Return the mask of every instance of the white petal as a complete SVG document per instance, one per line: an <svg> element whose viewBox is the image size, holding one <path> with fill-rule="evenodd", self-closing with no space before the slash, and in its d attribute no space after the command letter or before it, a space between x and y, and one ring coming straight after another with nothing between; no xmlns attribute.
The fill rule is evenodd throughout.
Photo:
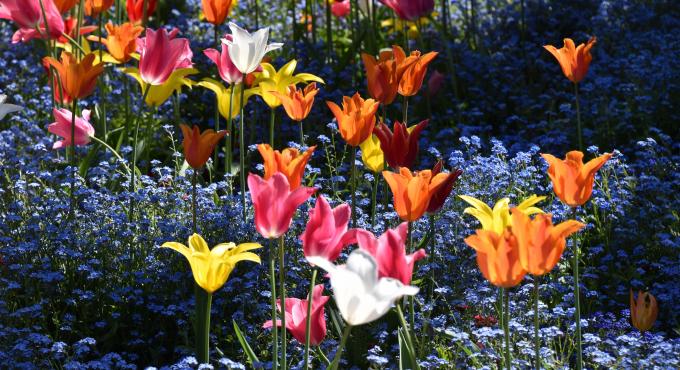
<svg viewBox="0 0 680 370"><path fill-rule="evenodd" d="M23 107L17 105L11 104L0 104L0 120L2 120L7 114L19 111L23 109Z"/></svg>
<svg viewBox="0 0 680 370"><path fill-rule="evenodd" d="M367 252L360 249L355 249L350 255L347 260L346 267L348 270L358 275L359 278L367 288L369 290L373 290L378 283L378 268L376 260Z"/></svg>

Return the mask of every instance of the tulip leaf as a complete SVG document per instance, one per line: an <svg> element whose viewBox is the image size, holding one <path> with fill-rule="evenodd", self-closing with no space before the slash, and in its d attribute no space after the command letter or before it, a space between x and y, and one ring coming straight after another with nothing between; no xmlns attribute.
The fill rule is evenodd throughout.
<svg viewBox="0 0 680 370"><path fill-rule="evenodd" d="M245 353L246 354L251 365L260 362L258 358L245 338L236 322L232 319L235 333Z"/></svg>
<svg viewBox="0 0 680 370"><path fill-rule="evenodd" d="M414 363L414 359L412 357L412 353L413 353L412 349L408 346L408 342L405 338L403 328L398 329L399 351L399 369L411 369L413 368L409 365Z"/></svg>

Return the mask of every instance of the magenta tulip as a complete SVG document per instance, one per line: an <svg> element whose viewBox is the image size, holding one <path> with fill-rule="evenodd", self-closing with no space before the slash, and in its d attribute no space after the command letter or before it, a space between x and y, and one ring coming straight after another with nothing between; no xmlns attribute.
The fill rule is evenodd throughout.
<svg viewBox="0 0 680 370"><path fill-rule="evenodd" d="M223 42L221 45L221 53L217 50L211 48L204 50L204 54L216 64L221 78L227 83L231 85L240 83L243 75L236 67L231 60L229 53L229 46ZM233 41L233 36L229 34L224 36L227 41Z"/></svg>
<svg viewBox="0 0 680 370"><path fill-rule="evenodd" d="M287 296L285 303L286 328L299 343L306 343L306 325L308 306L308 299L288 298ZM323 284L318 284L313 288L310 328L310 345L317 346L322 342L326 335L327 331L324 306L331 297L322 295L324 288ZM272 321L269 320L263 324L263 328L272 328ZM277 320L276 326L281 327L281 321ZM280 300L277 300L277 306L280 312Z"/></svg>
<svg viewBox="0 0 680 370"><path fill-rule="evenodd" d="M350 13L351 9L351 7L350 0L338 0L333 2L331 6L331 11L332 13L335 17L342 18L346 16Z"/></svg>
<svg viewBox="0 0 680 370"><path fill-rule="evenodd" d="M188 39L182 38L175 38L179 31L177 28L169 32L162 28L156 31L149 29L146 30L146 37L137 39L137 50L140 55L139 68L141 77L143 81L151 85L161 85L167 81L170 76L175 70L183 68L190 68L192 64L191 60L193 56Z"/></svg>
<svg viewBox="0 0 680 370"><path fill-rule="evenodd" d="M434 9L434 0L379 0L385 5L392 9L397 15L401 19L413 21L430 14Z"/></svg>
<svg viewBox="0 0 680 370"><path fill-rule="evenodd" d="M47 127L49 132L63 138L62 140L56 141L53 145L53 149L59 149L65 147L71 146L71 130L73 114L72 112L66 109L52 109L56 120ZM82 110L82 117L76 117L75 122L75 131L74 141L76 146L86 145L91 141L91 137L95 135L95 128L89 123L91 110Z"/></svg>
<svg viewBox="0 0 680 370"><path fill-rule="evenodd" d="M319 196L317 200L314 208L309 211L309 218L304 233L299 237L302 241L304 253L305 257L322 257L330 261L335 261L339 256L341 251L347 244L352 243L347 239L351 236L348 232L348 225L351 214L351 208L346 204L342 204L333 209L323 196Z"/></svg>
<svg viewBox="0 0 680 370"><path fill-rule="evenodd" d="M378 268L379 278L388 277L396 279L407 285L411 282L414 265L416 261L426 257L426 253L422 248L409 255L406 255L406 246L408 227L408 223L404 222L399 225L396 229L389 229L377 239L371 232L364 230L358 230L355 232L356 240L360 248L372 255L376 260L378 264Z"/></svg>
<svg viewBox="0 0 680 370"><path fill-rule="evenodd" d="M278 172L266 181L259 176L251 173L248 177L248 184L255 213L255 222L257 231L265 238L270 239L277 238L283 235L289 228L296 209L310 197L317 189L301 186L291 192L288 180L284 174Z"/></svg>
<svg viewBox="0 0 680 370"><path fill-rule="evenodd" d="M47 17L47 28L45 26L45 22L42 15L42 10L40 4L40 0L5 0L0 2L0 19L7 19L16 23L19 29L14 34L12 38L12 43L25 42L32 39L44 39L48 28L49 30L49 37L53 39L60 38L65 29L65 24L53 0L43 0L43 4L45 8L45 13Z"/></svg>

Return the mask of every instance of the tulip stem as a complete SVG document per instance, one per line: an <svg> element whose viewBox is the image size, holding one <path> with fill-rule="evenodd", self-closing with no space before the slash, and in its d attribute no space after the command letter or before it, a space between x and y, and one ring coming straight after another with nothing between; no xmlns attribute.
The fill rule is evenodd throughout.
<svg viewBox="0 0 680 370"><path fill-rule="evenodd" d="M240 130L239 134L240 146L240 177L241 195L240 193L243 220L245 223L247 215L246 211L245 192L245 160L244 127L244 96L246 75L244 72L242 76L242 81L240 101Z"/></svg>
<svg viewBox="0 0 680 370"><path fill-rule="evenodd" d="M100 100L99 104L101 109L100 116L101 121L104 133L104 140L107 140L108 136L107 122L106 109L106 92L104 83L98 78L100 96ZM99 61L103 66L103 43L101 42L103 38L103 16L104 12L99 14L98 21L99 35L100 39L99 46Z"/></svg>
<svg viewBox="0 0 680 370"><path fill-rule="evenodd" d="M351 212L352 226L356 228L356 175L356 161L357 147L352 147L352 154L350 158L351 171L350 176L351 201Z"/></svg>
<svg viewBox="0 0 680 370"><path fill-rule="evenodd" d="M229 112L228 111L227 128L228 136L226 137L225 150L225 171L228 175L232 173L232 140L231 136L232 126L232 114L234 91L236 86L235 82L231 87L230 91Z"/></svg>
<svg viewBox="0 0 680 370"><path fill-rule="evenodd" d="M193 233L197 233L197 199L196 195L197 181L197 169L193 169L192 172L193 172L192 177L192 223Z"/></svg>
<svg viewBox="0 0 680 370"><path fill-rule="evenodd" d="M309 359L309 352L311 337L311 317L313 301L313 292L317 275L317 270L315 267L312 272L312 276L310 281L310 285L307 304L306 330L305 352L304 365L304 369L309 369L310 362Z"/></svg>
<svg viewBox="0 0 680 370"><path fill-rule="evenodd" d="M273 247L272 239L269 239L269 253L270 275L271 302L272 310L272 333L273 337L272 342L272 369L275 370L278 368L278 327L276 324L277 311L276 298L276 277L275 272L276 256L276 252Z"/></svg>
<svg viewBox="0 0 680 370"><path fill-rule="evenodd" d="M331 0L326 0L326 39L328 58L330 58L333 48L332 33L332 29L331 6Z"/></svg>
<svg viewBox="0 0 680 370"><path fill-rule="evenodd" d="M269 135L269 141L270 145L274 150L274 130L276 117L276 113L275 108L270 108L270 114Z"/></svg>
<svg viewBox="0 0 680 370"><path fill-rule="evenodd" d="M305 146L304 136L303 125L303 121L301 120L299 121L300 133L300 144L303 149Z"/></svg>
<svg viewBox="0 0 680 370"><path fill-rule="evenodd" d="M339 364L342 354L342 352L346 344L348 338L351 332L352 326L348 324L344 328L340 343L336 351L333 361L327 369L328 370L335 370L338 368Z"/></svg>
<svg viewBox="0 0 680 370"><path fill-rule="evenodd" d="M85 54L80 44L81 44L81 36L80 32L81 28L81 24L83 23L84 11L84 0L80 0L77 12L77 19L75 31L75 39L76 37L78 47L80 51L80 55L81 57ZM47 23L47 21L44 22Z"/></svg>
<svg viewBox="0 0 680 370"><path fill-rule="evenodd" d="M219 131L220 122L219 103L218 94L215 94L215 108L214 112L215 126L215 132ZM214 32L214 40L215 44L219 47L220 43L218 26L216 23L213 28ZM215 150L214 155L213 165L215 169L217 169L218 161L218 150Z"/></svg>
<svg viewBox="0 0 680 370"><path fill-rule="evenodd" d="M581 120L580 115L580 109L579 94L578 83L574 83L575 103L576 106L577 124L578 146L580 151L583 151L582 136Z"/></svg>
<svg viewBox="0 0 680 370"><path fill-rule="evenodd" d="M75 190L77 170L76 157L75 135L75 131L77 103L77 100L74 96L72 106L71 131L71 138L70 147L71 157L70 159L72 170L70 198L70 205L69 218L72 220L75 214Z"/></svg>
<svg viewBox="0 0 680 370"><path fill-rule="evenodd" d="M373 189L372 193L371 206L371 226L373 227L375 226L376 212L376 207L377 195L379 180L378 173L375 173L374 176Z"/></svg>
<svg viewBox="0 0 680 370"><path fill-rule="evenodd" d="M196 289L196 353L200 364L209 363L209 345L210 323L210 317L212 298L212 294L207 292L198 286Z"/></svg>
<svg viewBox="0 0 680 370"><path fill-rule="evenodd" d="M580 299L579 272L579 254L578 239L573 237L574 244L573 263L574 296L575 302L575 320L577 355L577 360L576 367L578 370L582 369L582 354L581 331ZM573 219L577 220L577 207L572 207Z"/></svg>
<svg viewBox="0 0 680 370"><path fill-rule="evenodd" d="M326 364L326 366L330 365L330 361L329 360L323 352L320 346L317 346L315 349L316 352L318 357Z"/></svg>
<svg viewBox="0 0 680 370"><path fill-rule="evenodd" d="M403 121L402 123L407 126L408 126L408 116L409 100L407 96L404 96L403 99L403 111L402 113L403 117Z"/></svg>
<svg viewBox="0 0 680 370"><path fill-rule="evenodd" d="M504 308L503 316L504 314L503 325L505 341L505 364L507 369L511 370L511 365L510 346L509 323L509 290L504 288L504 300L503 304Z"/></svg>
<svg viewBox="0 0 680 370"><path fill-rule="evenodd" d="M126 163L125 164L123 159L118 152L109 145L103 140L98 138L95 136L91 136L90 138L95 141L102 145L114 154L115 157L122 163L126 170L128 174L130 174L130 170Z"/></svg>
<svg viewBox="0 0 680 370"><path fill-rule="evenodd" d="M539 276L534 276L534 338L535 353L536 365L536 369L540 370L540 349L539 326Z"/></svg>
<svg viewBox="0 0 680 370"><path fill-rule="evenodd" d="M396 304L397 311L401 325L402 325L403 330L407 344L411 352L409 357L411 358L412 364L412 369L419 369L416 358L415 353L415 349L409 328L404 316L403 311L400 305Z"/></svg>
<svg viewBox="0 0 680 370"><path fill-rule="evenodd" d="M132 193L135 191L135 175L137 170L136 166L137 156L137 146L139 130L140 121L140 117L142 112L144 108L144 103L152 85L148 84L144 87L144 92L141 100L140 107L140 111L135 120L135 128L133 145L132 152L132 163L130 180L129 187L129 192ZM128 219L132 222L134 215L134 194L130 194L130 202Z"/></svg>
<svg viewBox="0 0 680 370"><path fill-rule="evenodd" d="M281 369L286 370L287 366L287 332L286 328L285 301L286 290L285 285L285 263L284 259L285 257L284 253L285 235L279 236L279 274L280 294L281 328Z"/></svg>

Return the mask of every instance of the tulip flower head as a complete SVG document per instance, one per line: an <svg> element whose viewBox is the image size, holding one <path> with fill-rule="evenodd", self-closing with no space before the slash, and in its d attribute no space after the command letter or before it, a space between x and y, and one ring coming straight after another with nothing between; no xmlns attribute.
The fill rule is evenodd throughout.
<svg viewBox="0 0 680 370"><path fill-rule="evenodd" d="M393 102L397 94L400 76L397 75L397 64L390 50L382 51L377 59L372 55L362 53L362 58L366 72L369 93L371 97L383 104L388 105Z"/></svg>
<svg viewBox="0 0 680 370"><path fill-rule="evenodd" d="M294 84L289 86L288 87L285 95L277 91L271 91L271 93L280 100L289 118L294 121L300 122L306 118L309 114L313 105L315 96L318 92L318 88L316 86L316 82L312 82L303 89L296 89Z"/></svg>
<svg viewBox="0 0 680 370"><path fill-rule="evenodd" d="M107 38L91 37L93 36L88 37L88 40L99 41L105 45L111 57L119 63L126 63L132 58L132 54L136 51L138 37L144 30L142 27L128 22L120 25L114 25L111 23L107 23L105 27L107 34Z"/></svg>
<svg viewBox="0 0 680 370"><path fill-rule="evenodd" d="M224 130L216 132L210 128L201 133L197 125L195 125L191 128L184 124L180 124L180 127L183 133L183 143L185 159L193 169L200 169L207 161L210 157L216 145L228 133Z"/></svg>
<svg viewBox="0 0 680 370"><path fill-rule="evenodd" d="M375 115L380 103L372 99L368 99L364 100L357 91L353 97L344 96L342 109L335 103L328 101L326 102L329 108L333 113L337 121L340 133L344 140L351 146L358 146L371 136L375 123L376 119Z"/></svg>
<svg viewBox="0 0 680 370"><path fill-rule="evenodd" d="M446 173L447 177L442 184L432 195L426 211L428 214L433 214L439 211L443 206L446 200L450 194L457 180L462 173L461 169L456 169L449 173ZM437 176L442 171L443 163L440 159L435 165L432 171L433 176Z"/></svg>
<svg viewBox="0 0 680 370"><path fill-rule="evenodd" d="M306 343L306 326L308 306L308 299L291 298L287 297L285 301L286 328L299 343ZM310 346L317 346L322 342L325 337L327 332L324 306L331 297L322 295L324 288L323 284L318 284L313 288L312 299L310 337ZM263 328L272 328L272 321L269 320L264 323ZM277 308L281 312L280 298L277 302ZM281 321L277 319L276 326L281 327Z"/></svg>
<svg viewBox="0 0 680 370"><path fill-rule="evenodd" d="M306 165L315 150L316 146L311 147L301 154L296 148L287 148L282 151L273 150L269 144L260 144L256 146L263 158L265 170L264 179L268 180L275 174L279 172L286 176L289 182L291 191L300 187L303 177Z"/></svg>
<svg viewBox="0 0 680 370"><path fill-rule="evenodd" d="M75 5L79 3L79 0L53 0L54 4L61 14L65 13L72 9Z"/></svg>
<svg viewBox="0 0 680 370"><path fill-rule="evenodd" d="M381 148L389 165L394 168L405 167L412 167L418 154L419 146L419 137L422 131L428 125L428 120L425 120L407 129L406 124L395 121L393 131L388 128L386 124L381 124L375 127L373 131L380 141Z"/></svg>
<svg viewBox="0 0 680 370"><path fill-rule="evenodd" d="M58 149L72 146L71 137L73 114L72 112L66 109L58 109L54 108L53 113L56 120L48 126L48 131L53 134L60 136L63 140L56 141L53 145L53 149ZM91 114L90 110L82 110L82 118L77 116L75 120L74 139L75 146L83 146L88 144L95 133L95 128L89 123Z"/></svg>
<svg viewBox="0 0 680 370"><path fill-rule="evenodd" d="M205 20L214 25L219 25L223 24L225 20L229 15L231 11L236 4L236 0L201 0L202 8Z"/></svg>
<svg viewBox="0 0 680 370"><path fill-rule="evenodd" d="M389 229L378 238L377 238L369 231L361 229L353 233L357 243L361 249L367 251L376 261L378 265L378 278L387 277L396 279L407 285L411 283L412 275L415 262L427 256L424 249L420 249L413 253L408 255L406 253L406 247L408 227L408 223L404 222L394 229Z"/></svg>
<svg viewBox="0 0 680 370"><path fill-rule="evenodd" d="M220 115L226 119L232 119L236 117L240 114L241 91L244 87L242 83L237 83L232 85L228 88L219 82L209 78L205 78L196 85L209 89L216 94L218 102L218 107ZM250 98L255 94L255 89L248 89L247 87L243 93L243 105L245 106Z"/></svg>
<svg viewBox="0 0 680 370"><path fill-rule="evenodd" d="M127 14L130 21L135 24L140 24L145 23L149 16L154 13L157 5L157 0L127 0L126 5ZM144 19L146 14L146 19ZM146 6L146 9L143 7Z"/></svg>
<svg viewBox="0 0 680 370"><path fill-rule="evenodd" d="M333 0L332 3L331 7L331 11L334 16L338 18L342 18L346 16L350 13L351 9L351 1L349 0Z"/></svg>
<svg viewBox="0 0 680 370"><path fill-rule="evenodd" d="M11 104L6 104L5 102L7 98L8 97L4 94L0 94L0 120L1 120L8 114L12 113L17 112L23 109L23 107L17 105Z"/></svg>
<svg viewBox="0 0 680 370"><path fill-rule="evenodd" d="M248 177L248 184L255 213L255 222L257 231L265 238L272 239L282 236L289 228L296 210L302 203L306 202L316 189L307 187L299 187L291 192L289 181L283 173L277 173L267 180L262 179L260 176L250 173Z"/></svg>
<svg viewBox="0 0 680 370"><path fill-rule="evenodd" d="M342 204L333 209L323 196L319 196L316 201L315 207L309 210L309 218L305 230L300 237L303 247L305 257L321 257L333 262L338 258L342 250L349 242L351 235L348 231L348 226L351 214L351 208L346 204Z"/></svg>
<svg viewBox="0 0 680 370"><path fill-rule="evenodd" d="M85 14L89 16L96 17L103 12L107 11L113 4L114 0L85 0L84 5L85 3Z"/></svg>
<svg viewBox="0 0 680 370"><path fill-rule="evenodd" d="M469 214L476 218L481 224L483 230L493 231L500 235L506 228L512 224L512 220L510 212L510 202L509 198L503 198L496 202L492 210L485 202L470 196L462 195L458 196L473 207L465 208L464 213ZM527 216L543 212L540 208L534 207L535 204L545 199L545 196L540 196L532 195L515 207L527 215Z"/></svg>
<svg viewBox="0 0 680 370"><path fill-rule="evenodd" d="M43 15L40 0L3 0L0 4L0 19L6 19L15 22L18 28L12 37L12 43L26 42L32 39L43 39L47 36L52 39L59 38L65 30L64 22L59 10L53 1L49 0L43 0L43 5L45 8L45 14L47 18L47 26ZM49 28L49 35L46 34Z"/></svg>
<svg viewBox="0 0 680 370"><path fill-rule="evenodd" d="M187 87L192 88L195 83L187 77L198 73L198 70L191 68L183 68L175 70L163 84L159 85L149 85L142 80L140 72L137 68L130 67L128 68L123 68L121 71L134 78L139 84L142 92L148 87L149 91L145 100L146 104L151 107L158 107L168 100L173 93L182 91L182 87Z"/></svg>
<svg viewBox="0 0 680 370"><path fill-rule="evenodd" d="M65 44L64 47L67 51L73 52L73 47L69 44L70 42L66 35L73 39L78 39L78 35L75 33L79 31L79 35L86 35L93 32L93 31L97 30L97 26L86 25L83 20L83 24L80 25L80 29L78 31L78 22L76 18L70 16L64 19L64 28L63 35L57 39L58 42ZM82 46L86 53L88 53L92 50L89 49L87 44L83 42ZM99 37L92 36L88 36L87 39L90 40L99 41ZM95 59L95 64L99 63L98 58Z"/></svg>
<svg viewBox="0 0 680 370"><path fill-rule="evenodd" d="M565 76L573 83L579 83L586 76L592 57L590 51L596 42L596 37L591 37L586 44L581 44L576 47L574 42L571 38L566 38L563 40L564 46L559 49L551 45L545 45L544 48L552 54L557 60L560 65Z"/></svg>
<svg viewBox="0 0 680 370"><path fill-rule="evenodd" d="M249 251L263 247L259 244L255 243L245 243L237 246L233 243L226 243L218 244L211 250L203 238L199 234L194 234L188 238L188 247L180 243L174 242L166 242L160 247L172 249L180 253L189 261L195 282L208 293L212 294L224 285L238 262L242 261L261 262L259 256Z"/></svg>
<svg viewBox="0 0 680 370"><path fill-rule="evenodd" d="M637 300L634 296L632 289L630 291L630 307L631 321L633 326L642 332L650 330L653 326L658 316L658 306L656 298L651 293L647 292L638 291Z"/></svg>
<svg viewBox="0 0 680 370"><path fill-rule="evenodd" d="M204 50L204 54L217 65L218 71L222 80L231 85L236 84L241 82L243 77L242 73L238 70L231 60L229 53L229 46L223 43L221 45L221 53L212 48ZM232 35L225 35L225 39L230 40L232 39Z"/></svg>
<svg viewBox="0 0 680 370"><path fill-rule="evenodd" d="M308 262L321 268L328 272L337 308L346 322L352 326L365 324L376 320L387 313L396 300L406 295L415 295L420 291L418 287L403 284L397 279L382 277L378 278L378 265L375 259L367 252L361 249L357 249L349 255L346 265L338 266L321 257L307 257Z"/></svg>
<svg viewBox="0 0 680 370"><path fill-rule="evenodd" d="M393 10L398 17L404 20L410 20L412 21L430 14L434 9L434 0L380 0L380 2Z"/></svg>
<svg viewBox="0 0 680 370"><path fill-rule="evenodd" d="M439 187L443 186L448 177L447 174L441 173L434 175L430 169L412 173L407 167L401 167L398 173L394 173L389 171L383 171L383 175L389 186L393 195L395 209L402 220L411 222L416 220L423 216L434 193L438 191Z"/></svg>
<svg viewBox="0 0 680 370"><path fill-rule="evenodd" d="M537 214L533 220L523 212L515 208L511 210L512 216L512 232L516 238L519 250L519 257L522 268L532 275L539 276L543 275L551 271L560 259L566 245L566 238L586 226L576 220L568 220L557 225L553 225L550 214Z"/></svg>
<svg viewBox="0 0 680 370"><path fill-rule="evenodd" d="M360 144L361 154L362 160L365 166L371 171L376 174L384 170L384 154L381 148L380 141L377 136L373 134L363 142Z"/></svg>
<svg viewBox="0 0 680 370"><path fill-rule="evenodd" d="M439 92L445 81L445 75L436 70L431 74L431 75L428 81L428 85L427 86L428 90L428 94L430 98L434 97Z"/></svg>
<svg viewBox="0 0 680 370"><path fill-rule="evenodd" d="M230 22L229 25L232 35L232 39L223 38L221 42L229 46L229 54L233 63L242 74L247 74L255 71L259 66L266 53L281 48L284 44L278 43L267 44L269 36L269 28L263 28L251 34L234 23Z"/></svg>
<svg viewBox="0 0 680 370"><path fill-rule="evenodd" d="M44 62L54 68L60 81L64 93L59 101L63 103L69 102L73 99L81 99L91 94L95 87L98 76L103 72L104 68L102 64L92 65L96 56L92 53L88 54L79 62L75 56L68 52L62 52L60 61L50 57L44 58Z"/></svg>
<svg viewBox="0 0 680 370"><path fill-rule="evenodd" d="M193 55L189 45L189 41L184 38L175 38L179 31L175 29L169 32L162 28L156 31L149 28L146 31L146 37L137 39L137 50L140 55L139 68L142 80L148 84L156 86L161 85L166 82L175 70L183 68L190 68L192 64L191 60Z"/></svg>
<svg viewBox="0 0 680 370"><path fill-rule="evenodd" d="M404 65L404 70L401 76L399 84L398 93L403 96L407 97L416 95L422 86L427 70L428 66L438 54L438 52L430 52L422 56L420 51L412 51L409 57L407 57L401 48L394 48L395 58L399 65Z"/></svg>
<svg viewBox="0 0 680 370"><path fill-rule="evenodd" d="M566 154L565 160L561 160L549 154L540 154L549 163L548 173L553 185L553 190L562 202L572 207L580 206L586 203L591 197L595 175L600 168L611 158L612 154L608 153L593 159L585 164L583 162L583 153L579 151L571 151Z"/></svg>
<svg viewBox="0 0 680 370"><path fill-rule="evenodd" d="M476 260L479 268L484 276L489 282L498 287L507 288L513 287L519 284L526 274L519 260L519 250L515 236L507 229L499 234L494 231L482 230L476 230L476 234L470 236L465 239L466 244L476 250Z"/></svg>
<svg viewBox="0 0 680 370"><path fill-rule="evenodd" d="M289 89L290 85L294 85L300 83L313 81L315 82L324 83L324 80L317 76L307 73L293 74L297 65L297 60L291 60L283 66L277 71L274 66L268 63L262 63L262 71L257 76L254 85L258 87L258 92L265 102L271 108L275 108L283 104L279 95L289 95ZM275 94L276 91L280 94ZM311 110L311 103L309 107ZM311 90L308 92L311 94Z"/></svg>

